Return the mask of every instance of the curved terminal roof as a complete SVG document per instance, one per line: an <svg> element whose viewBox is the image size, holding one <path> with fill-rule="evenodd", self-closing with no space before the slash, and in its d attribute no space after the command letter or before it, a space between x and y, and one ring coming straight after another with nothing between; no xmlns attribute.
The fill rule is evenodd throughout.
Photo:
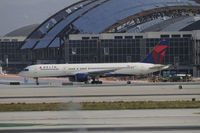
<svg viewBox="0 0 200 133"><path fill-rule="evenodd" d="M82 33L90 33L113 32L125 32L129 29L133 27L146 22L151 21L160 17L161 18L167 14L168 18L173 17L169 14L174 14L176 15L182 13L182 11L193 13L196 9L200 14L200 4L195 1L191 0L83 0L70 6L65 8L49 18L44 22L30 34L27 38L25 43L22 47L22 49L30 48L33 49L37 49L49 47L57 47L67 38L69 34ZM166 12L170 10L172 12ZM162 19L159 20L162 21Z"/></svg>
<svg viewBox="0 0 200 133"><path fill-rule="evenodd" d="M11 32L6 34L5 37L13 37L22 36L26 37L36 29L39 25L40 24L33 24L31 25L25 26L21 28L15 30Z"/></svg>
<svg viewBox="0 0 200 133"><path fill-rule="evenodd" d="M200 16L196 15L198 16L182 16L170 19L156 23L155 23L150 26L146 28L145 27L144 25L143 27L141 26L140 28L142 32L153 32L151 31L155 32L164 31L162 32L169 31L185 31L200 30L200 26L198 25L200 20ZM131 29L129 30L134 30L132 29ZM136 28L135 29L136 31Z"/></svg>

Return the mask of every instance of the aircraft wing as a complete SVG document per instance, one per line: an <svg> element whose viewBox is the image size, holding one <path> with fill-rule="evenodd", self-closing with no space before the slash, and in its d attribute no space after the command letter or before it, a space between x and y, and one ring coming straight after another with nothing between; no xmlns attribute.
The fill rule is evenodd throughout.
<svg viewBox="0 0 200 133"><path fill-rule="evenodd" d="M118 69L114 69L104 70L96 71L88 72L88 75L93 76L99 76L104 75L108 73L114 72L119 69L118 67Z"/></svg>

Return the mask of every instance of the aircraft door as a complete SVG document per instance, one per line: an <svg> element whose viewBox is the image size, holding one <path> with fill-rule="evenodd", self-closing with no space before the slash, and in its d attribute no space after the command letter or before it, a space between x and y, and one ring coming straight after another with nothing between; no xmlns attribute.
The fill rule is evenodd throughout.
<svg viewBox="0 0 200 133"><path fill-rule="evenodd" d="M63 70L66 75L69 75L70 73L71 72L69 67L65 66L63 66Z"/></svg>
<svg viewBox="0 0 200 133"><path fill-rule="evenodd" d="M31 73L35 76L33 77L37 77L38 73L39 70L41 70L41 65L39 69L38 68L36 67L31 68L33 73Z"/></svg>

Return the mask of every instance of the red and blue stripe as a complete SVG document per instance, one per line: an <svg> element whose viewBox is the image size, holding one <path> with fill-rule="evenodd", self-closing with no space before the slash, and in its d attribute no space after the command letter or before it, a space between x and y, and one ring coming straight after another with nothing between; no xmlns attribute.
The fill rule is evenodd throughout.
<svg viewBox="0 0 200 133"><path fill-rule="evenodd" d="M150 54L141 62L146 63L161 64L163 60L167 50L168 45L168 41L166 40L161 41L156 47L155 47L151 53L152 54Z"/></svg>

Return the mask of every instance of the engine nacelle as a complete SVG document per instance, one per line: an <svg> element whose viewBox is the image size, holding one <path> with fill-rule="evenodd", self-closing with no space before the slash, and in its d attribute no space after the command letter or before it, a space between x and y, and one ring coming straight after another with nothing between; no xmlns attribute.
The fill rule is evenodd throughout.
<svg viewBox="0 0 200 133"><path fill-rule="evenodd" d="M76 74L75 76L69 78L70 81L75 82L84 82L88 81L88 75L83 73L78 73L80 74Z"/></svg>

